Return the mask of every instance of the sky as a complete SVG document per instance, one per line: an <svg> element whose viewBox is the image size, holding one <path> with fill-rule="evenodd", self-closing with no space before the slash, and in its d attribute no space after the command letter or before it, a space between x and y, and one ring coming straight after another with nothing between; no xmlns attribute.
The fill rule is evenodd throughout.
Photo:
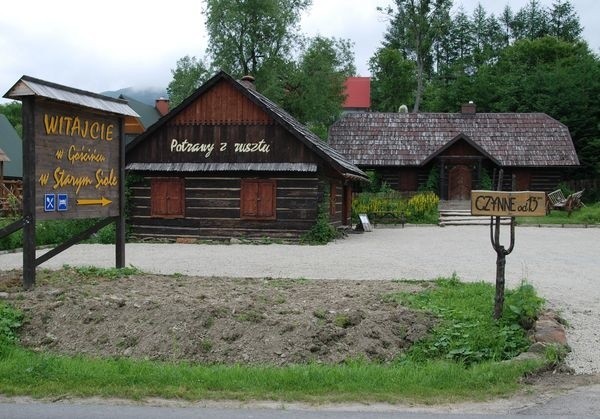
<svg viewBox="0 0 600 419"><path fill-rule="evenodd" d="M204 57L208 39L204 29L203 4L202 0L175 0L159 2L144 0L104 0L100 2L88 2L73 0L22 0L3 3L0 19L0 94L6 93L23 74L48 81L94 92L99 92L129 87L166 87L172 78L171 69L175 68L177 60L186 55ZM389 5L392 0L313 0L313 6L302 15L301 31L308 36L320 35L348 39L354 43L356 67L359 75L368 76L368 60L380 45L388 23L377 7ZM583 37L595 52L600 53L600 25L596 24L600 14L600 0L571 0L584 27ZM507 3L515 11L526 4L528 0L480 0L486 11L498 15ZM471 14L478 0L454 0L454 13L462 5L467 14ZM551 5L554 0L540 0L545 7Z"/></svg>

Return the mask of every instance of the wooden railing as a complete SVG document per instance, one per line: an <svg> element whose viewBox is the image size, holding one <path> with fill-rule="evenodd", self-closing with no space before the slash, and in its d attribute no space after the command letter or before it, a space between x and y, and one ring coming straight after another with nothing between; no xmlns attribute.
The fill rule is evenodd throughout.
<svg viewBox="0 0 600 419"><path fill-rule="evenodd" d="M2 184L0 184L0 216L13 216L22 212L22 206L23 188L22 181L18 180L4 180Z"/></svg>

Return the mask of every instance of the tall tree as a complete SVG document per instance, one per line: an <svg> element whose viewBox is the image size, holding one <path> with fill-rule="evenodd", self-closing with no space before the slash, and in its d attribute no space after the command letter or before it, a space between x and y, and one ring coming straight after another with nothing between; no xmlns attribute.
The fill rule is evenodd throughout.
<svg viewBox="0 0 600 419"><path fill-rule="evenodd" d="M311 5L312 0L206 0L206 7L204 11L209 39L209 46L208 51L211 56L215 67L221 68L235 76L240 76L248 74L256 75L264 63L289 54L295 42L301 12Z"/></svg>
<svg viewBox="0 0 600 419"><path fill-rule="evenodd" d="M369 67L372 75L371 90L372 109L377 111L386 112L397 112L401 105L411 105L414 98L415 78L414 80L415 73L414 62L405 59L397 49L381 47L369 61Z"/></svg>
<svg viewBox="0 0 600 419"><path fill-rule="evenodd" d="M559 38L568 42L573 42L580 39L582 28L579 21L579 18L573 7L569 1L556 0L550 10L549 23L549 27L548 31L550 35Z"/></svg>
<svg viewBox="0 0 600 419"><path fill-rule="evenodd" d="M294 74L292 74L286 87L287 92L284 98L284 107L290 111L295 117L323 139L327 137L328 127L340 117L344 97L344 83L347 78L355 74L354 57L351 41L317 36L309 41L306 49L302 52Z"/></svg>
<svg viewBox="0 0 600 419"><path fill-rule="evenodd" d="M503 43L503 47L509 46L514 38L513 30L514 24L514 15L512 10L508 4L507 4L500 15L498 20L501 27Z"/></svg>
<svg viewBox="0 0 600 419"><path fill-rule="evenodd" d="M515 39L536 39L548 35L549 29L549 18L548 13L540 4L539 0L529 0L528 4L517 12L513 20L513 28L512 28Z"/></svg>
<svg viewBox="0 0 600 419"><path fill-rule="evenodd" d="M385 10L391 19L391 24L386 35L387 46L398 48L406 57L415 61L416 65L416 85L413 111L418 112L421 105L426 79L431 72L433 61L433 44L444 37L444 28L447 28L446 22L449 17L449 10L452 4L452 0L394 0L395 8L391 7Z"/></svg>
<svg viewBox="0 0 600 419"><path fill-rule="evenodd" d="M192 56L187 55L177 61L176 68L171 70L173 78L166 89L169 96L171 108L177 106L200 86L209 76L209 71L203 61Z"/></svg>
<svg viewBox="0 0 600 419"><path fill-rule="evenodd" d="M22 110L22 106L20 102L16 101L14 101L4 104L0 104L0 114L4 114L11 124L15 129L20 136L22 136L22 116L21 118Z"/></svg>
<svg viewBox="0 0 600 419"><path fill-rule="evenodd" d="M600 155L595 153L600 135L600 59L592 53L584 42L566 42L550 36L543 38L517 41L503 52L497 62L488 64L478 74L474 81L475 87L472 91L480 95L473 98L481 108L489 111L504 112L544 112L562 122L569 128L582 163L584 173L600 175L595 169L600 165Z"/></svg>

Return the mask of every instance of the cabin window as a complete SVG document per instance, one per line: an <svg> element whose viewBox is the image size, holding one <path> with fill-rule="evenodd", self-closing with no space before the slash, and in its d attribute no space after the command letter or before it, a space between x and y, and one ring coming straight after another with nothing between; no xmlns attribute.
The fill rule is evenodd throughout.
<svg viewBox="0 0 600 419"><path fill-rule="evenodd" d="M151 216L158 218L182 218L186 215L184 213L185 201L185 182L183 178L157 178L151 180Z"/></svg>
<svg viewBox="0 0 600 419"><path fill-rule="evenodd" d="M241 181L240 212L241 219L262 220L276 220L276 181L268 179L244 179Z"/></svg>

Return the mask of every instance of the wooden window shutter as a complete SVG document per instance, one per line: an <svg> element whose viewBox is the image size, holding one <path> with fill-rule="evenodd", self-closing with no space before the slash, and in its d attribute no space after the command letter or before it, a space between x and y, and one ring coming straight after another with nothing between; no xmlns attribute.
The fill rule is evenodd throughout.
<svg viewBox="0 0 600 419"><path fill-rule="evenodd" d="M242 219L271 220L276 219L276 181L267 179L243 179L241 183L240 204L240 215Z"/></svg>
<svg viewBox="0 0 600 419"><path fill-rule="evenodd" d="M241 218L253 218L258 216L257 198L258 194L258 182L251 180L242 180L241 187Z"/></svg>
<svg viewBox="0 0 600 419"><path fill-rule="evenodd" d="M182 218L186 215L184 213L185 205L185 182L183 178L157 178L151 180L151 216L159 218Z"/></svg>

